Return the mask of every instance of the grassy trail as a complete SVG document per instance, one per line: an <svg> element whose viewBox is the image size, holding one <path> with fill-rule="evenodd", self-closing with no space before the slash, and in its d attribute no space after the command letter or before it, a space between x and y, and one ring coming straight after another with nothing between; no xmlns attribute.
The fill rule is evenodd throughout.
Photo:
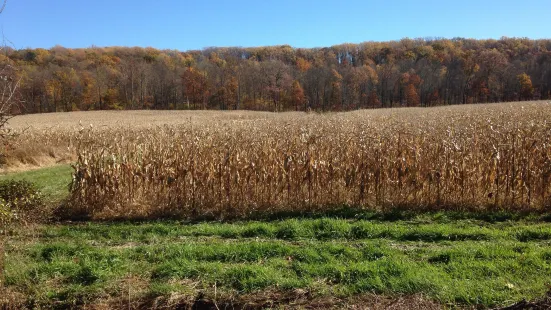
<svg viewBox="0 0 551 310"><path fill-rule="evenodd" d="M5 175L0 175L0 180L26 180L35 183L49 201L58 201L64 198L68 195L68 186L71 181L71 177L72 169L70 165L57 165L55 166L22 172L3 174Z"/></svg>

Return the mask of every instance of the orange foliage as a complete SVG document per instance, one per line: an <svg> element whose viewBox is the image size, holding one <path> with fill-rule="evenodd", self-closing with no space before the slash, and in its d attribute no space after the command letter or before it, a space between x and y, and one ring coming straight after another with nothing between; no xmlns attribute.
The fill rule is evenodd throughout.
<svg viewBox="0 0 551 310"><path fill-rule="evenodd" d="M420 105L420 98L416 88L413 83L411 83L407 85L405 92L406 101L406 105L409 107L416 107Z"/></svg>
<svg viewBox="0 0 551 310"><path fill-rule="evenodd" d="M525 73L524 73L517 76L518 81L520 86L520 99L528 100L532 98L534 91L532 83L530 76Z"/></svg>
<svg viewBox="0 0 551 310"><path fill-rule="evenodd" d="M298 70L301 72L305 72L309 70L311 68L312 64L307 60L303 58L299 57L298 57L296 61L296 65Z"/></svg>
<svg viewBox="0 0 551 310"><path fill-rule="evenodd" d="M301 108L304 103L305 103L305 98L303 89L298 80L296 80L293 82L291 94L292 100L294 102L295 106L295 110L298 111L300 106Z"/></svg>

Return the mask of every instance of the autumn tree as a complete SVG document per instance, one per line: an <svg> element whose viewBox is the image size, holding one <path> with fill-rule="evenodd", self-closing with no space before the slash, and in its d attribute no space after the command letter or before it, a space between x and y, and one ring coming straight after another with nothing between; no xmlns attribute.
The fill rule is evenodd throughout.
<svg viewBox="0 0 551 310"><path fill-rule="evenodd" d="M361 107L370 107L369 97L372 90L376 89L378 82L377 72L370 65L366 64L361 66L349 68L346 69L346 74L344 78L344 83L346 86L346 97L344 100L348 106Z"/></svg>
<svg viewBox="0 0 551 310"><path fill-rule="evenodd" d="M330 47L308 49L291 47L287 45L244 48L207 48L195 51L158 50L153 48L96 47L80 49L72 49L56 46L50 49L4 49L0 63L11 63L20 79L19 87L25 113L78 109L175 109L179 108L250 109L280 111L301 109L306 103L314 109L327 110L332 109L347 110L361 108L450 104L509 101L551 98L551 40L533 40L513 38L502 38L498 40L450 39L407 39L385 42L366 42L359 44L343 44ZM303 96L304 101L294 100ZM296 83L302 88L302 96Z"/></svg>
<svg viewBox="0 0 551 310"><path fill-rule="evenodd" d="M532 99L534 91L532 84L532 82L530 76L525 73L523 73L517 76L520 91L519 92L519 100L528 100Z"/></svg>
<svg viewBox="0 0 551 310"><path fill-rule="evenodd" d="M468 51L463 54L461 66L462 66L462 74L461 76L462 80L461 87L461 91L462 103L468 103L471 101L472 97L473 88L472 88L476 73L480 71L480 66L475 58L473 51Z"/></svg>
<svg viewBox="0 0 551 310"><path fill-rule="evenodd" d="M295 107L295 111L299 111L299 107L303 106L306 101L303 88L302 87L298 80L295 80L293 83L291 93L291 97Z"/></svg>
<svg viewBox="0 0 551 310"><path fill-rule="evenodd" d="M292 78L290 74L288 65L280 61L275 60L261 63L261 66L263 74L264 85L267 92L268 92L273 103L273 111L280 111L282 106L281 103L285 91L289 89L292 85Z"/></svg>
<svg viewBox="0 0 551 310"><path fill-rule="evenodd" d="M225 95L224 101L227 109L237 109L238 105L239 89L239 85L237 77L233 75L229 75L231 76L226 80L223 88L224 90L224 97Z"/></svg>
<svg viewBox="0 0 551 310"><path fill-rule="evenodd" d="M113 55L109 55L103 50L99 48L93 48L90 52L86 54L86 59L88 62L88 68L93 75L94 80L94 84L96 87L97 103L99 109L107 109L112 107L108 106L110 102L106 103L105 100L107 93L112 93L115 91L110 89L113 85L112 80L118 80L119 71L114 67L120 62L120 59Z"/></svg>
<svg viewBox="0 0 551 310"><path fill-rule="evenodd" d="M330 92L329 103L332 109L341 110L342 110L343 106L342 89L343 82L343 78L341 74L333 68L332 73L332 78Z"/></svg>
<svg viewBox="0 0 551 310"><path fill-rule="evenodd" d="M490 101L494 102L499 101L502 99L504 91L503 87L504 85L503 81L508 62L506 55L494 48L487 50L483 50L480 54L479 58L482 78L483 78L488 88L490 98L483 101Z"/></svg>
<svg viewBox="0 0 551 310"><path fill-rule="evenodd" d="M262 71L259 62L253 59L247 59L242 61L239 68L239 80L240 108L249 109L259 109L259 102L262 95L264 84Z"/></svg>
<svg viewBox="0 0 551 310"><path fill-rule="evenodd" d="M83 110L87 110L93 107L95 100L96 96L95 92L96 88L95 84L95 80L90 72L86 71L82 71L79 78L82 92L81 97L80 105L79 109Z"/></svg>
<svg viewBox="0 0 551 310"><path fill-rule="evenodd" d="M155 59L155 61L150 64L151 88L151 94L153 97L153 103L152 107L156 109L176 109L180 93L177 89L180 85L178 69L176 67L175 59L165 54L160 54Z"/></svg>
<svg viewBox="0 0 551 310"><path fill-rule="evenodd" d="M418 75L414 73L404 73L402 76L402 84L405 85L404 94L404 104L409 107L415 107L420 106L421 102L420 97L418 92L418 88L422 81Z"/></svg>
<svg viewBox="0 0 551 310"><path fill-rule="evenodd" d="M420 98L418 94L417 90L413 84L407 84L405 91L405 98L406 106L411 107L416 107L420 105Z"/></svg>
<svg viewBox="0 0 551 310"><path fill-rule="evenodd" d="M328 100L326 100L328 90L330 86L332 79L332 73L330 69L326 67L322 66L317 66L310 69L305 75L303 81L303 86L307 97L312 108L317 109L321 109L325 110L327 108L326 105Z"/></svg>
<svg viewBox="0 0 551 310"><path fill-rule="evenodd" d="M438 103L440 99L440 95L438 90L436 89L429 93L426 99L426 106L432 106Z"/></svg>
<svg viewBox="0 0 551 310"><path fill-rule="evenodd" d="M45 87L46 75L47 73L36 66L30 65L24 65L20 67L21 79L19 90L23 104L21 104L22 112L25 113L38 113L47 112L48 108L46 104L46 96Z"/></svg>
<svg viewBox="0 0 551 310"><path fill-rule="evenodd" d="M551 81L551 51L546 51L548 52L543 52L536 56L535 63L538 66L535 66L535 70L532 74L534 84L538 89L540 93L536 95L542 99L547 99L551 98L551 83L548 82Z"/></svg>
<svg viewBox="0 0 551 310"><path fill-rule="evenodd" d="M138 67L138 60L134 57L126 57L122 59L119 66L120 74L120 86L122 89L123 101L127 104L127 108L135 109L137 105ZM93 85L93 81L90 75L86 75L86 85Z"/></svg>
<svg viewBox="0 0 551 310"><path fill-rule="evenodd" d="M371 108L379 108L381 105L381 103L375 90L373 90L369 93L368 100L368 106Z"/></svg>
<svg viewBox="0 0 551 310"><path fill-rule="evenodd" d="M307 60L301 57L298 57L296 61L296 65L297 69L301 72L305 72L309 70L311 68L312 64Z"/></svg>
<svg viewBox="0 0 551 310"><path fill-rule="evenodd" d="M190 107L190 101L195 109L197 104L201 104L201 106L204 110L206 107L206 99L205 95L207 92L207 81L204 73L195 68L189 67L183 72L182 78L182 82L184 86L185 97L186 103L188 110Z"/></svg>
<svg viewBox="0 0 551 310"><path fill-rule="evenodd" d="M389 63L385 63L376 66L377 74L380 82L378 90L380 94L381 101L384 106L392 106L393 102L393 93L395 86L398 82L399 78L399 71L397 67L391 62Z"/></svg>

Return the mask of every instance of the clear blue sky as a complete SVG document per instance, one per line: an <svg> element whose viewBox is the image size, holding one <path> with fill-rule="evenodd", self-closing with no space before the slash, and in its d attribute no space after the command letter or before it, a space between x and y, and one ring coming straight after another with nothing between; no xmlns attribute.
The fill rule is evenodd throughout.
<svg viewBox="0 0 551 310"><path fill-rule="evenodd" d="M322 0L209 0L147 0L8 0L5 11L0 15L0 24L4 34L16 48L49 48L58 44L66 47L113 46L151 46L156 48L186 50L215 46L259 46L289 44L295 47L322 47L345 43L397 40L406 37L462 37L473 38L528 37L534 39L551 37L551 0L438 0L375 0L328 1Z"/></svg>

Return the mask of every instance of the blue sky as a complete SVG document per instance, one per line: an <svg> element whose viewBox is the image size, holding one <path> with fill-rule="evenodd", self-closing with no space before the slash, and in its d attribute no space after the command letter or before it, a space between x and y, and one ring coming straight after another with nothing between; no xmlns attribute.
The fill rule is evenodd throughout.
<svg viewBox="0 0 551 310"><path fill-rule="evenodd" d="M259 46L289 44L295 47L322 47L345 43L398 40L402 38L436 37L499 38L503 36L514 37L528 37L534 39L551 37L551 0L495 0L443 0L439 1L421 0L354 0L348 1L302 0L266 0L196 1L186 0L175 1L169 0L8 0L5 11L0 15L0 24L4 34L16 48L49 48L58 44L66 47L113 46L150 46L162 49L190 50L213 46Z"/></svg>

